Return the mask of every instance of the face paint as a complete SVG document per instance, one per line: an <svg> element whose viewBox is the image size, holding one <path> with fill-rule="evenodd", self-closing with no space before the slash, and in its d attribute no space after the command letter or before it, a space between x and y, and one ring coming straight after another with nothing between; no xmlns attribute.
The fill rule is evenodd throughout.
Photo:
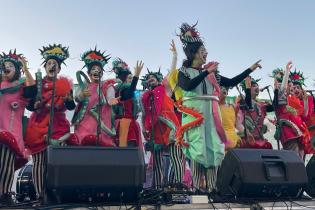
<svg viewBox="0 0 315 210"><path fill-rule="evenodd" d="M8 61L4 62L3 78L3 80L11 81L13 78L16 72L16 70L15 65L11 62Z"/></svg>
<svg viewBox="0 0 315 210"><path fill-rule="evenodd" d="M158 81L154 75L149 75L147 81L146 81L149 87L154 87L158 86Z"/></svg>
<svg viewBox="0 0 315 210"><path fill-rule="evenodd" d="M52 78L60 72L60 67L58 63L55 59L50 59L46 62L45 66L45 70L48 77Z"/></svg>
<svg viewBox="0 0 315 210"><path fill-rule="evenodd" d="M101 77L102 77L103 73L102 69L97 65L93 65L89 73L89 76L93 83L94 82L98 82Z"/></svg>
<svg viewBox="0 0 315 210"><path fill-rule="evenodd" d="M199 63L204 64L206 63L208 53L204 46L202 44L198 50L195 56L195 59L197 59Z"/></svg>

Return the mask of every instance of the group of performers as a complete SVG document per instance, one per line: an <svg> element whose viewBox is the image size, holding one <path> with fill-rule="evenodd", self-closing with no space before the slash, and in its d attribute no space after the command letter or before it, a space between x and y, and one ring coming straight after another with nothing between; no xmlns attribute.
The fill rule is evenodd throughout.
<svg viewBox="0 0 315 210"><path fill-rule="evenodd" d="M304 75L298 71L291 72L292 62L288 63L285 70L278 68L271 73L274 78L274 98L271 103L259 101L257 97L260 91L258 81L248 75L260 67L260 60L231 79L222 76L218 70L219 63L214 61L207 62L207 50L195 26L184 23L180 28L179 36L186 57L181 67L177 68L177 51L173 41L171 45L173 60L168 75L163 76L160 71L148 71L140 80L144 90L139 102L134 94L144 65L142 61L137 61L133 75L127 63L118 57L112 61L112 69L117 78L102 80L104 66L108 64L110 56L94 48L82 54L81 58L87 71L87 75L81 71L76 72L78 87L75 91L71 79L59 75L62 67L69 55L68 48L58 44L49 45L40 50L46 74L43 78L40 71L36 73L34 79L28 69L26 59L14 50L0 55L1 72L0 83L0 109L2 113L0 120L0 203L13 204L11 190L15 171L25 164L31 155L33 162L33 181L38 199L42 199L45 188L46 148L50 145L84 145L108 147L137 147L142 149L142 134L146 141L145 149L151 150L151 162L153 166L153 186L158 189L163 188L164 170L162 155L167 151L170 156L170 169L169 178L174 186L183 183L187 158L191 169L194 189L212 192L216 190L216 181L218 169L227 151L234 148L255 148L272 149L272 145L264 136L268 129L264 123L267 112L275 112L276 120L272 122L276 125L275 138L281 142L283 149L295 151L301 158L314 152L312 145L315 132L314 98L304 91ZM240 84L244 91L234 104L228 104L225 99L228 94L228 90ZM66 118L66 110L75 110L71 124ZM25 108L33 113L27 121L24 115ZM74 126L74 133L70 132L70 125Z"/></svg>

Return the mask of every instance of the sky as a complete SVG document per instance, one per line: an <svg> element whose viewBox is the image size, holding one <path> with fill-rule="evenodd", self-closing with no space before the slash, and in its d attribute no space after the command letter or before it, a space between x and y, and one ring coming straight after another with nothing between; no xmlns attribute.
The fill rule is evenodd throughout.
<svg viewBox="0 0 315 210"><path fill-rule="evenodd" d="M315 77L315 1L307 0L266 0L262 1L250 0L161 0L157 1L145 0L107 0L95 0L91 1L71 0L0 0L0 29L0 51L7 52L11 49L16 48L18 53L23 53L28 60L33 74L41 67L42 60L38 49L48 44L59 43L69 47L70 57L66 62L67 66L63 67L61 74L66 75L75 80L75 72L83 67L83 63L80 59L80 55L96 45L100 50L104 50L114 58L119 57L126 61L132 70L138 60L143 60L146 69L156 70L160 67L165 75L170 67L172 55L169 49L170 41L174 39L178 52L178 67L180 67L184 56L181 43L176 35L179 31L180 25L184 22L191 24L198 22L197 27L205 43L208 53L208 61L219 61L219 70L223 76L232 77L240 73L261 58L263 69L253 72L252 77L261 78L260 87L273 83L269 76L272 70L278 67L284 67L288 61L292 60L294 67L302 71L307 78L306 83L308 89L315 89L313 85ZM104 69L110 71L111 67L111 61ZM115 76L111 73L107 73L106 78ZM142 75L146 72L144 68ZM262 96L267 96L264 92Z"/></svg>

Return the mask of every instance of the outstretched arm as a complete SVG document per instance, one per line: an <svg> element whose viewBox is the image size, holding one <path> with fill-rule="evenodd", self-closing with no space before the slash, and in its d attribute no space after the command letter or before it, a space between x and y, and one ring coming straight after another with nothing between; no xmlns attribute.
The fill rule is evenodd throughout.
<svg viewBox="0 0 315 210"><path fill-rule="evenodd" d="M247 76L258 68L262 68L260 64L261 60L260 60L256 62L253 65L247 69L240 74L230 79L223 76L219 75L220 79L220 85L223 86L228 86L233 87L235 86L245 79Z"/></svg>

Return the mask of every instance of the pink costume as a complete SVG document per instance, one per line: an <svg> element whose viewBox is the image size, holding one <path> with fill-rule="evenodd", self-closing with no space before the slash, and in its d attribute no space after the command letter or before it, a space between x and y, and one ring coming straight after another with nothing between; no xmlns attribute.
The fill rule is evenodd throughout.
<svg viewBox="0 0 315 210"><path fill-rule="evenodd" d="M91 93L86 106L83 105L83 99L77 96L75 100L80 101L75 114L73 121L75 128L75 134L79 140L80 144L87 145L95 144L97 138L98 116L98 105L99 101L98 94L98 83L88 83L88 88ZM115 91L113 86L116 80L108 80L103 82L102 87L101 102L102 106L101 113L101 129L99 143L102 146L115 146L113 138L116 134L113 123L112 122L113 118L112 113L112 107L107 103L111 99L115 97ZM80 88L77 95L81 92Z"/></svg>

